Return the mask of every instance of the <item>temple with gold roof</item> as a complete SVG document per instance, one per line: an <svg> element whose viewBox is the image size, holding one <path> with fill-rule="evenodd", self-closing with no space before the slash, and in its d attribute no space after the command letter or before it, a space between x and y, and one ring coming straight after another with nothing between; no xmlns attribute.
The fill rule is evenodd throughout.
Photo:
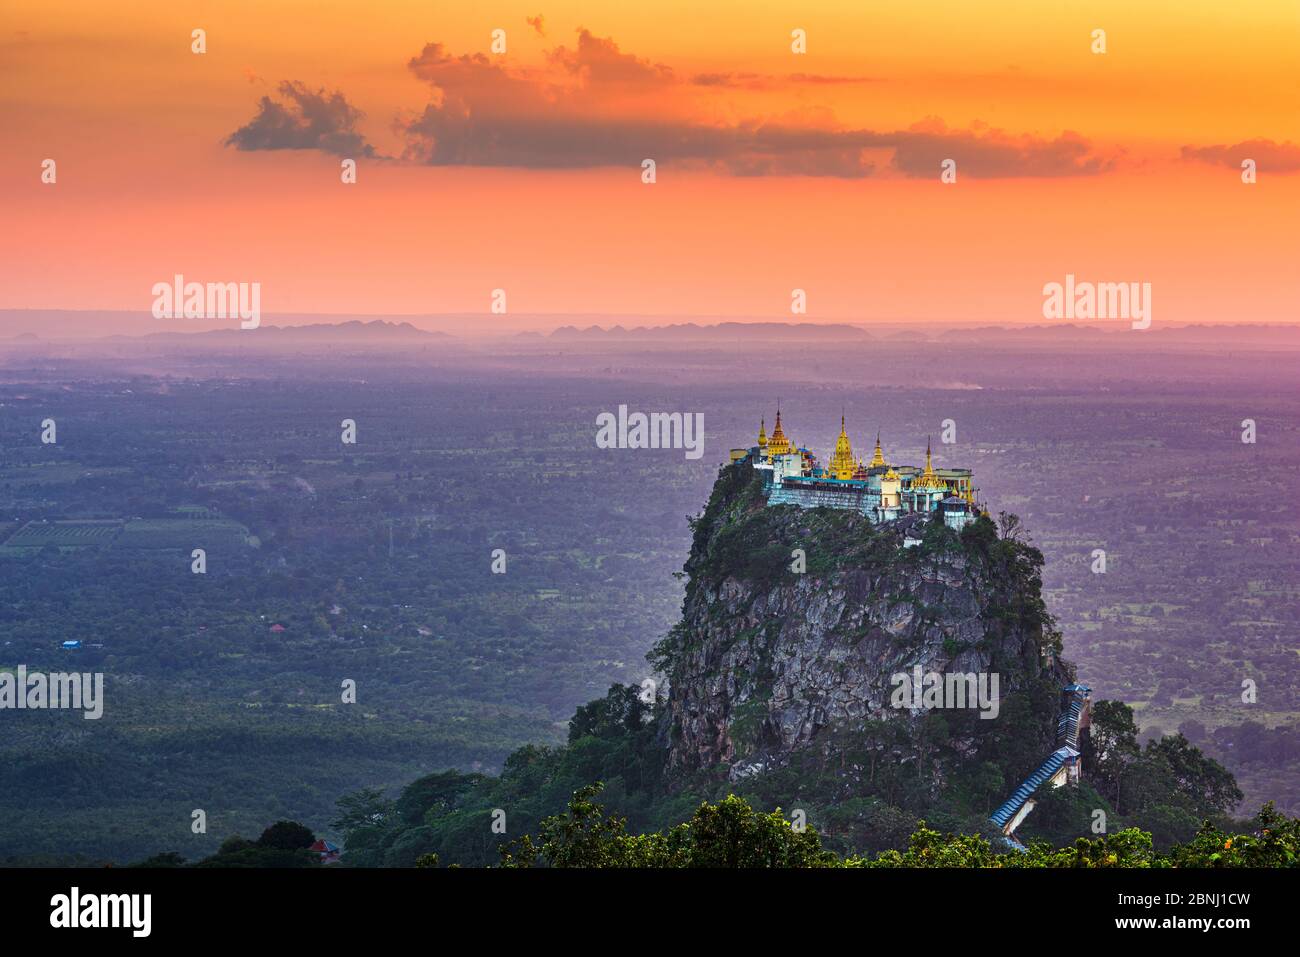
<svg viewBox="0 0 1300 957"><path fill-rule="evenodd" d="M768 436L765 418L761 419L757 444L747 449L732 449L731 461L746 461L763 474L764 492L768 505L789 504L807 508L824 507L855 510L878 522L888 522L913 513L941 517L948 526L960 529L981 514L970 468L935 468L928 439L924 467L890 464L884 455L878 431L873 457L865 463L855 456L843 414L841 428L828 464L822 468L813 452L798 446L785 432L779 405L772 433Z"/></svg>

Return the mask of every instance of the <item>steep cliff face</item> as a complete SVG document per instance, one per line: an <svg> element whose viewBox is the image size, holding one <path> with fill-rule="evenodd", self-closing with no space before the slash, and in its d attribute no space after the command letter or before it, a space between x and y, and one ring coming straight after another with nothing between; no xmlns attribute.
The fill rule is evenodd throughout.
<svg viewBox="0 0 1300 957"><path fill-rule="evenodd" d="M990 761L1014 774L1052 741L1057 695L1072 670L1058 658L1059 641L1039 595L1041 554L983 520L961 534L914 517L879 527L853 512L765 505L754 470L742 463L723 468L704 513L695 522L682 620L652 655L669 679L668 709L670 766L679 773L725 771L733 780L784 766L797 753L838 748L860 732L871 739L866 745L898 761L923 763L931 747L921 730L927 711L891 706L891 675L914 672L997 674L1000 695L997 718L981 719L974 709L943 712L943 746L950 759L931 764L926 785L936 788L965 759ZM796 548L805 553L806 572L792 571Z"/></svg>

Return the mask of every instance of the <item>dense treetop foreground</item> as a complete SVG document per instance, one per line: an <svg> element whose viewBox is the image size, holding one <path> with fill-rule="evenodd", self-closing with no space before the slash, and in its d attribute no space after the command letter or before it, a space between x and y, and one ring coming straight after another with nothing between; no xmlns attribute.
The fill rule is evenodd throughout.
<svg viewBox="0 0 1300 957"><path fill-rule="evenodd" d="M731 795L716 803L702 802L688 821L661 832L629 834L626 819L608 815L596 800L602 787L595 783L574 793L565 812L545 818L535 832L502 846L500 867L610 868L1156 868L1271 868L1300 866L1300 820L1286 817L1267 804L1242 832L1224 831L1207 820L1191 840L1162 852L1154 848L1151 833L1130 827L1112 835L1078 839L1062 848L1037 840L1024 851L995 847L982 835L942 834L919 821L904 850L888 850L873 856L841 856L826 848L813 827L796 827L778 811L759 813L743 798ZM277 822L255 842L231 837L218 854L198 863L205 867L298 867L315 865L315 856L305 849L315 839L309 830L292 822ZM182 866L180 855L171 853L142 862L142 866ZM415 867L438 867L442 861L435 852L416 857ZM363 827L385 826L381 820Z"/></svg>
<svg viewBox="0 0 1300 957"><path fill-rule="evenodd" d="M1139 749L1126 729L1132 712L1112 701L1100 709L1099 748L1089 758L1098 771L1097 785L1047 792L1020 835L1029 842L1029 852L1010 851L987 820L935 803L928 825L907 810L870 795L850 800L827 799L823 779L809 777L805 789L779 808L771 796L779 784L761 779L730 783L697 776L688 787L667 787L666 754L654 730L665 705L642 702L637 688L616 685L605 698L580 708L571 723L569 744L558 748L527 747L512 754L501 777L443 772L413 781L394 801L373 788L342 797L334 826L345 835L345 866L412 866L434 862L471 866L592 863L625 866L805 866L846 863L856 866L905 866L949 863L953 866L1289 866L1296 863L1300 824L1266 806L1253 821L1233 820L1224 809L1237 801L1231 776L1180 737L1168 738ZM494 836L489 826L495 811L505 810L507 833ZM1109 837L1092 836L1098 808L1104 812ZM1130 790L1117 810L1110 788L1116 780ZM800 834L792 826L798 810L808 825Z"/></svg>
<svg viewBox="0 0 1300 957"><path fill-rule="evenodd" d="M814 828L797 829L777 811L764 814L756 811L743 799L732 795L715 804L702 803L690 820L668 831L644 835L629 835L623 819L607 816L594 799L601 787L594 785L576 792L565 814L545 819L536 838L525 836L502 852L503 866L712 868L791 867L1035 868L1293 867L1300 863L1300 820L1287 818L1267 804L1254 819L1249 834L1224 833L1208 821L1190 842L1161 853L1154 850L1151 834L1134 827L1096 839L1078 838L1072 845L1056 848L1046 842L1034 842L1027 851L997 850L981 835L941 834L920 821L904 851L889 850L872 857L854 855L843 858L824 848Z"/></svg>

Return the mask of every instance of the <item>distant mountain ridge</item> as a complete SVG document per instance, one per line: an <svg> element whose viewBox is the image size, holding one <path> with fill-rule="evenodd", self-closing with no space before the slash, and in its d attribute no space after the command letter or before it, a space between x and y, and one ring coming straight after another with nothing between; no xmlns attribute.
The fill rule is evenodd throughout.
<svg viewBox="0 0 1300 957"><path fill-rule="evenodd" d="M171 331L149 333L142 336L112 336L107 338L116 340L137 338L154 339L179 336L205 338L221 338L257 336L270 337L281 341L332 340L373 340L381 338L387 341L398 339L433 340L450 340L455 338L445 333L420 329L407 322L392 322L376 319L371 321L351 320L339 323L316 323L301 325L281 326L265 324L253 329L241 329L237 328L186 333Z"/></svg>
<svg viewBox="0 0 1300 957"><path fill-rule="evenodd" d="M1258 348L1275 344L1289 350L1300 346L1300 324L1165 324L1157 321L1149 330L1131 330L1129 322L1039 322L1031 324L953 324L941 320L908 322L712 321L715 317L665 324L651 324L658 316L607 317L610 325L568 323L545 332L545 323L561 318L541 313L525 317L539 327L528 331L483 330L481 315L459 314L381 317L282 313L264 318L258 329L239 329L239 320L156 320L144 313L13 309L0 311L0 346L28 347L75 340L115 343L140 342L234 342L243 345L292 345L301 343L406 344L498 342L534 346L584 346L711 344L734 346L751 343L780 342L806 346L915 345L1002 341L1036 346L1071 343L1139 345L1149 340L1190 345ZM473 317L474 329L442 332L426 326ZM115 332L103 328L116 319ZM623 325L628 321L645 320L636 325Z"/></svg>
<svg viewBox="0 0 1300 957"><path fill-rule="evenodd" d="M858 326L842 323L752 322L727 321L714 324L680 323L661 326L639 326L628 328L618 324L608 327L593 325L582 328L571 325L560 326L548 335L550 340L621 341L641 339L660 340L684 340L752 338L787 339L821 342L831 340L869 341L875 337Z"/></svg>
<svg viewBox="0 0 1300 957"><path fill-rule="evenodd" d="M252 329L241 328L238 316L225 319L154 319L148 312L0 309L0 343L16 343L84 341L123 342L167 339L208 341L237 335L248 341L247 336L263 334L262 345L269 339L290 340L326 339L332 341L351 339L382 339L389 342L407 339L428 341L455 339L451 334L423 328L402 317L323 315L291 313L264 314L259 325Z"/></svg>

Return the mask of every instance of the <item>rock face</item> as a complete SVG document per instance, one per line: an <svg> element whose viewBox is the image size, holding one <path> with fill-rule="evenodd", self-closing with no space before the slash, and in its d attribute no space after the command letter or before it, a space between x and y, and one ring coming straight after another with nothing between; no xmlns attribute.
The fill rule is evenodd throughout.
<svg viewBox="0 0 1300 957"><path fill-rule="evenodd" d="M798 750L829 746L836 729L851 731L874 721L903 722L891 748L900 760L911 758L908 730L923 715L921 709L891 706L893 674L921 672L997 674L1003 714L1009 699L1034 700L1027 725L1022 707L1017 730L1027 750L1051 740L1057 690L1071 677L1069 666L1058 659L1059 641L1039 595L1040 553L1019 541L1001 537L986 518L961 534L914 516L879 527L854 512L765 505L753 470L740 462L723 468L706 510L695 522L682 621L653 653L670 682L667 716L671 767L680 773L725 770L733 780L782 766ZM999 724L970 711L949 718L957 745L974 753ZM793 571L798 549L803 550L806 572Z"/></svg>

